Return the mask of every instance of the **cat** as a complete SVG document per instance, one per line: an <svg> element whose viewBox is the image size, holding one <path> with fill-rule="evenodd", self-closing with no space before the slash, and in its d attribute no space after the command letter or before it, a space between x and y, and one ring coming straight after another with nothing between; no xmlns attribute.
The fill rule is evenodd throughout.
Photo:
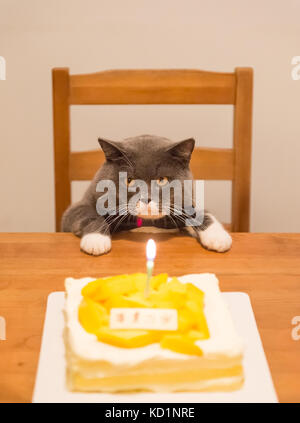
<svg viewBox="0 0 300 423"><path fill-rule="evenodd" d="M80 247L83 252L96 256L107 253L111 250L111 236L115 232L140 228L158 228L162 230L184 230L193 235L204 248L219 252L224 252L230 249L232 242L231 236L211 213L202 210L201 220L196 218L196 211L187 213L182 207L178 206L175 190L168 190L171 194L166 207L161 200L166 188L176 180L184 187L184 181L192 182L193 178L189 166L190 160L195 144L195 139L191 138L178 142L154 135L142 135L135 137L127 138L121 142L112 141L102 138L98 140L106 159L105 163L101 166L84 195L82 200L70 206L63 214L61 228L63 232L72 232L77 236L81 238ZM108 186L106 191L98 188L106 181L113 182L116 189L112 191L115 196L115 204L109 209ZM149 188L148 192L142 190L138 200L129 207L139 181L144 181L144 187ZM187 224L189 218L194 218L194 225ZM128 196L124 202L121 191ZM155 188L149 196L150 186ZM185 188L180 193L181 199ZM119 179L122 174L124 179Z"/></svg>

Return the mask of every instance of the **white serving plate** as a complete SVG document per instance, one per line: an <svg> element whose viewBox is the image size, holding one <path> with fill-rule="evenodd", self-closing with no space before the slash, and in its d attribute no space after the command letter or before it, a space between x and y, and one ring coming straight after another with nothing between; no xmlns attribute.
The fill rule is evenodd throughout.
<svg viewBox="0 0 300 423"><path fill-rule="evenodd" d="M64 326L63 308L64 302L64 292L54 292L49 295L48 300L39 361L33 398L33 402L38 403L60 402L73 403L81 402L86 403L201 403L226 402L230 403L239 402L278 402L271 376L255 320L249 297L247 294L239 292L222 293L230 309L237 332L245 339L245 354L243 363L245 375L245 383L241 389L233 392L199 393L192 392L166 393L139 393L123 394L87 393L71 392L67 390L65 382L65 369L66 365L64 355L65 351L62 333Z"/></svg>

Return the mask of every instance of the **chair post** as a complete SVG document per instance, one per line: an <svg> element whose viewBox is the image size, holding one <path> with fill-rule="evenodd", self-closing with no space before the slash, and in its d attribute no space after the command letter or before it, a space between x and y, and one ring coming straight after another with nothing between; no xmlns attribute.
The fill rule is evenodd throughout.
<svg viewBox="0 0 300 423"><path fill-rule="evenodd" d="M71 202L71 186L69 174L70 137L70 121L69 98L70 85L69 80L69 68L56 68L52 70L53 98L53 113L54 135L54 151L55 173L55 198L56 220L56 231L60 231L61 219L63 213Z"/></svg>
<svg viewBox="0 0 300 423"><path fill-rule="evenodd" d="M234 136L233 140L234 158L234 176L232 184L232 232L248 232L250 221L250 193L251 171L251 142L252 122L253 68L235 68L236 80L236 96L234 114Z"/></svg>

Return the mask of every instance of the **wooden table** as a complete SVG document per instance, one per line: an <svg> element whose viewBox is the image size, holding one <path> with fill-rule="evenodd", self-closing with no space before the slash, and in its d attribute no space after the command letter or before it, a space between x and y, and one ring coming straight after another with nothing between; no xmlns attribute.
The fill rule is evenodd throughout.
<svg viewBox="0 0 300 423"><path fill-rule="evenodd" d="M70 276L77 277L89 276L96 277L129 272L144 271L145 261L145 242L149 236L135 233L118 235L114 240L112 251L107 255L95 258L79 252L79 239L70 234L26 233L14 234L0 234L0 315L6 319L7 331L7 341L0 341L0 402L31 402L40 347L47 297L50 292L64 290L64 277ZM279 399L282 402L300 402L300 342L292 339L292 317L300 315L300 234L246 234L238 233L233 235L234 240L232 250L224 254L220 254L206 251L193 239L186 236L178 236L163 234L156 234L152 236L158 243L158 250L155 271L168 273L177 276L188 273L213 272L218 276L222 291L243 291L249 294Z"/></svg>

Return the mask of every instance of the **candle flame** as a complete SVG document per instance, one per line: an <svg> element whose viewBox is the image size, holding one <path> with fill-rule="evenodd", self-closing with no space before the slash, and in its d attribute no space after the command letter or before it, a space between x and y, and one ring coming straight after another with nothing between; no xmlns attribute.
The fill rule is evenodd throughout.
<svg viewBox="0 0 300 423"><path fill-rule="evenodd" d="M156 255L156 244L154 240L153 239L149 239L147 243L146 250L146 255L148 260L154 260L154 259Z"/></svg>

